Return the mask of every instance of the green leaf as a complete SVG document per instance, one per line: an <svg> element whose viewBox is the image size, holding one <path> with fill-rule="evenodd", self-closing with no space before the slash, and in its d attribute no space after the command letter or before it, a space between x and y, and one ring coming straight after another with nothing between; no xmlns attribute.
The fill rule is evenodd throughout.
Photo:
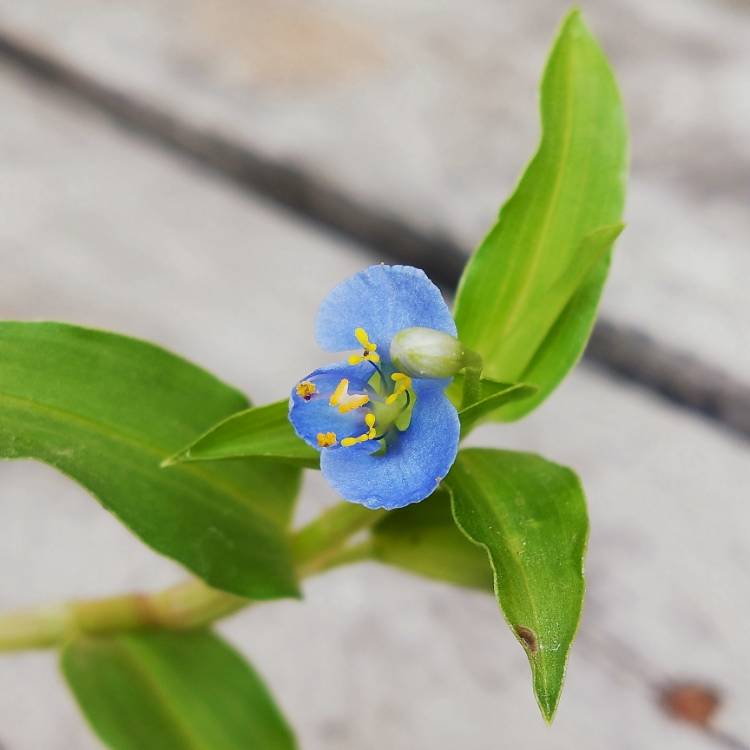
<svg viewBox="0 0 750 750"><path fill-rule="evenodd" d="M598 229L587 236L581 244L581 254L585 258L588 251L604 259L593 267L582 264L579 268L589 269L589 276L567 297L558 297L559 305L552 304L555 298L551 293L545 306L541 304L527 317L532 325L525 329L526 341L530 341L534 333L544 332L532 358L524 370L524 377L530 382L543 384L531 397L510 405L500 413L496 412L494 416L502 421L510 421L520 418L538 406L578 361L594 326L595 314L603 285L608 272L612 247L625 225L617 224ZM540 325L533 330L533 324L545 317L549 319L549 327ZM510 336L509 347L523 339Z"/></svg>
<svg viewBox="0 0 750 750"><path fill-rule="evenodd" d="M621 228L619 221L624 203L627 160L627 136L624 115L616 83L605 57L577 11L571 12L563 24L546 67L541 90L542 139L539 148L510 199L503 205L497 222L465 268L457 294L455 315L461 341L483 357L485 375L499 381L532 383L540 388L536 395L500 412L496 418L504 420L521 417L545 399L580 357L592 327L610 259L612 245Z"/></svg>
<svg viewBox="0 0 750 750"><path fill-rule="evenodd" d="M286 530L299 483L298 470L265 462L225 462L217 466L187 465L161 470L160 461L210 425L248 405L245 397L201 369L151 344L109 333L53 323L0 323L0 458L34 458L50 464L85 487L147 544L187 566L213 586L256 599L297 594L292 554Z"/></svg>
<svg viewBox="0 0 750 750"><path fill-rule="evenodd" d="M451 511L449 493L439 490L424 501L389 513L371 531L372 557L380 562L407 570L425 577L485 591L492 591L492 576L485 552L469 541L457 527Z"/></svg>
<svg viewBox="0 0 750 750"><path fill-rule="evenodd" d="M577 477L571 470L531 454L485 449L462 450L445 481L451 490L455 520L469 538L487 550L495 576L495 591L505 617L528 656L532 671L535 695L546 721L552 721L560 696L568 653L579 622L584 596L583 562L588 532L588 523L584 495Z"/></svg>
<svg viewBox="0 0 750 750"><path fill-rule="evenodd" d="M143 750L147 748L162 750L291 750L296 746L292 733L261 680L241 656L215 635L206 631L189 632L142 632L95 638L80 637L67 644L61 654L62 671L90 725L105 745L114 750Z"/></svg>
<svg viewBox="0 0 750 750"><path fill-rule="evenodd" d="M166 461L165 466L176 463L241 457L270 458L310 468L319 468L319 453L308 445L296 435L288 419L288 400L249 409L233 415L217 424L188 446Z"/></svg>

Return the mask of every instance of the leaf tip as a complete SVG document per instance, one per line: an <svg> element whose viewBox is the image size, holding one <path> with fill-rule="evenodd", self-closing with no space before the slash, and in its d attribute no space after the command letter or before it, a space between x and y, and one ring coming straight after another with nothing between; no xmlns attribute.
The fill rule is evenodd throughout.
<svg viewBox="0 0 750 750"><path fill-rule="evenodd" d="M581 7L573 4L566 14L563 20L562 27L562 32L566 31L576 25L586 26L583 20L583 15Z"/></svg>
<svg viewBox="0 0 750 750"><path fill-rule="evenodd" d="M543 719L548 726L550 726L553 724L554 718L556 711L556 705L548 704L542 704L541 702L539 703Z"/></svg>
<svg viewBox="0 0 750 750"><path fill-rule="evenodd" d="M164 459L160 464L160 468L169 468L176 465L194 460L190 448L187 448L179 451L176 453Z"/></svg>
<svg viewBox="0 0 750 750"><path fill-rule="evenodd" d="M534 694L543 719L548 726L551 726L555 717L562 691L562 683L552 684L540 684L534 679ZM536 669L532 668L535 677L537 677Z"/></svg>
<svg viewBox="0 0 750 750"><path fill-rule="evenodd" d="M537 700L543 719L548 726L551 726L554 720L558 706L561 693L562 692L558 691L553 695L537 696Z"/></svg>

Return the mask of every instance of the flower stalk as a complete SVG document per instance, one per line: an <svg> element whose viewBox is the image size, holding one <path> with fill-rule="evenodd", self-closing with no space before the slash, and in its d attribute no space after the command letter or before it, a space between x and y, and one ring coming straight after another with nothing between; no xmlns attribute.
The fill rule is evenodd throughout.
<svg viewBox="0 0 750 750"><path fill-rule="evenodd" d="M97 599L73 601L0 615L0 652L56 647L72 637L84 634L99 635L148 627L181 630L202 627L258 602L215 589L198 579L192 579L151 594L135 593ZM358 505L343 502L334 506L293 535L292 544L298 577L302 579L339 566L370 558L370 546L366 541L355 545L346 544L352 536L370 527L382 518L386 511L372 511Z"/></svg>

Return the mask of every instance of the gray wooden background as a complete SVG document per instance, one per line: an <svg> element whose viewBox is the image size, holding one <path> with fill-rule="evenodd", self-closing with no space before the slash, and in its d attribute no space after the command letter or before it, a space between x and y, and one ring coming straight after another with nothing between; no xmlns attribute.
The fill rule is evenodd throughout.
<svg viewBox="0 0 750 750"><path fill-rule="evenodd" d="M333 0L65 0L0 0L0 245L3 318L69 320L150 338L206 366L261 401L278 398L321 357L311 337L317 302L335 282L373 261L420 256L429 266L477 244L538 138L535 84L565 3L553 1ZM276 602L226 621L220 628L261 669L307 750L698 748L750 748L750 713L748 441L727 425L598 365L584 363L544 407L521 424L481 428L473 442L537 451L578 468L588 492L592 524L586 611L557 719L550 730L537 715L523 655L490 598L369 565L338 571L306 585L306 602ZM633 134L633 165L627 230L620 243L602 309L609 323L645 335L670 363L682 351L700 374L720 373L699 387L717 392L730 380L741 397L749 384L750 170L750 5L742 0L591 0L582 6L622 81ZM0 467L0 607L11 608L120 590L152 589L180 579L181 571L143 546L78 488L42 465L12 462ZM62 686L53 654L40 652L0 658L0 745L6 750L89 750L98 747ZM716 691L721 701L713 724L702 729L671 717L659 700L665 686L692 682ZM318 476L307 477L300 520L335 500Z"/></svg>

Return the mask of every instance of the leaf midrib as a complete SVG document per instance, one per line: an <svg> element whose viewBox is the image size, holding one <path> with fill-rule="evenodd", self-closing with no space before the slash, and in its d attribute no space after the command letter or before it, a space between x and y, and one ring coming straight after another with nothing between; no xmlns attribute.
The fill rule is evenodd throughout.
<svg viewBox="0 0 750 750"><path fill-rule="evenodd" d="M500 340L510 329L523 308L535 280L535 271L540 261L542 248L546 246L546 240L562 187L563 179L568 167L568 158L572 145L573 102L570 95L573 58L573 50L566 50L564 76L566 95L564 99L562 149L559 149L559 157L556 161L555 181L545 211L543 222L530 256L525 265L526 273L514 298L514 302L506 314L501 330L497 335ZM542 141L538 153L539 161L546 149L548 139L543 135L549 131L548 123L544 123ZM503 297L499 293L496 298L499 302ZM517 236L522 236L520 230ZM530 215L527 211L526 218Z"/></svg>
<svg viewBox="0 0 750 750"><path fill-rule="evenodd" d="M201 460L250 457L285 459L302 463L309 468L320 468L317 462L318 454L293 432L287 418L288 400L282 400L258 407L253 407L231 415L218 422L189 445L174 454L174 458L180 463ZM212 444L216 439L217 433L231 425L244 419L254 412L257 414L261 410L265 411L264 416L273 415L272 419L267 419L254 426L256 431L260 428L268 432L270 428L277 441L277 445L270 448L261 441L260 450L255 447L258 442L254 432L250 439L252 444L249 449L241 443L246 437L233 436L223 444L233 446L231 453L225 448L217 448ZM291 437L293 442L287 443L287 437ZM277 419L279 415L283 415L283 421ZM212 450L217 452L211 455Z"/></svg>
<svg viewBox="0 0 750 750"><path fill-rule="evenodd" d="M68 422L82 427L91 433L100 435L155 457L155 468L168 454L167 450L140 438L114 428L109 424L92 419L60 407L42 403L28 398L0 391L0 402L4 400L41 415L49 414L57 417L57 421L63 423ZM255 506L248 508L246 495L233 485L220 480L216 475L203 469L200 464L188 464L179 467L184 471L200 478L238 503L244 509L259 515L275 527L279 527L278 521L267 511Z"/></svg>
<svg viewBox="0 0 750 750"><path fill-rule="evenodd" d="M195 750L214 750L201 741L197 741L190 733L190 726L185 724L182 719L183 713L171 705L168 696L140 659L142 655L137 648L132 647L122 640L117 640L112 642L113 647L121 652L128 660L133 670L141 679L147 690L155 697L157 704L161 706L163 710L162 715L166 717L170 725L174 727L177 734L186 740L186 747Z"/></svg>
<svg viewBox="0 0 750 750"><path fill-rule="evenodd" d="M485 542L475 539L472 535L472 539L480 544L487 550L491 563L495 580L496 592L496 598L507 621L511 626L516 637L521 642L516 629L521 623L512 623L505 610L499 590L500 575L497 569L493 552ZM520 571L520 575L534 622L534 628L540 641L540 620L537 608L529 586L528 578L525 574L523 566L519 563L514 562L514 566ZM543 668L544 661L535 659L529 653L530 661L534 670L539 671L546 695L549 695L549 686L547 670ZM484 490L484 485L474 480L469 471L464 470L464 481L476 488L477 493L486 498L490 495ZM502 518L494 512L492 503L485 502L485 507L489 508L492 516L497 522L504 535L507 537L507 527ZM471 456L462 456L464 462L471 463Z"/></svg>

